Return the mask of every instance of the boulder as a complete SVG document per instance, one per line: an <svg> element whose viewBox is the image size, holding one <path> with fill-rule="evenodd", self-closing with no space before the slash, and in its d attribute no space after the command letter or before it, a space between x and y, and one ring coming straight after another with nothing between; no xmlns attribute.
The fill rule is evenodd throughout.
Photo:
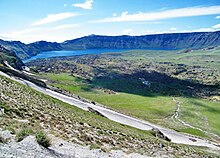
<svg viewBox="0 0 220 158"><path fill-rule="evenodd" d="M106 117L98 111L90 107L88 107L89 112L91 112L103 117Z"/></svg>
<svg viewBox="0 0 220 158"><path fill-rule="evenodd" d="M166 136L158 129L157 128L153 128L152 131L154 132L152 132L154 136L158 138L163 139L170 142L172 140Z"/></svg>

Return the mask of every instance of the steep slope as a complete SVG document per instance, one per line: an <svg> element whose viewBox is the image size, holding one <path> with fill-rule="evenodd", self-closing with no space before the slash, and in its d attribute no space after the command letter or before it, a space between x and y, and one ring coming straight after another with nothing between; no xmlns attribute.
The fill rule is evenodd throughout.
<svg viewBox="0 0 220 158"><path fill-rule="evenodd" d="M17 69L21 70L22 68L22 66L24 66L23 62L17 57L15 53L6 49L0 45L0 63L3 64L5 63L3 62L7 61L9 64L10 65Z"/></svg>
<svg viewBox="0 0 220 158"><path fill-rule="evenodd" d="M173 49L182 49L189 48L193 49L197 48L201 48L220 45L220 31L216 31L218 32L212 32L184 33L162 34L153 35L137 36L104 36L92 35L72 40L66 41L61 44L64 49L80 49L101 48L152 48Z"/></svg>
<svg viewBox="0 0 220 158"><path fill-rule="evenodd" d="M31 56L35 55L35 53L29 49L27 45L19 41L8 41L0 40L0 45L1 45L5 48L11 51L14 51L19 58L22 59L27 58Z"/></svg>
<svg viewBox="0 0 220 158"><path fill-rule="evenodd" d="M21 59L25 59L35 55L39 53L44 51L57 50L61 50L61 48L60 44L56 43L57 42L52 42L40 41L29 44L25 44L19 41L8 41L0 40L0 45L1 45L7 49L15 52L17 56Z"/></svg>
<svg viewBox="0 0 220 158"><path fill-rule="evenodd" d="M60 44L56 42L55 42L39 41L37 42L31 43L27 45L29 48L34 50L39 53L40 52L55 50L62 50L62 48Z"/></svg>

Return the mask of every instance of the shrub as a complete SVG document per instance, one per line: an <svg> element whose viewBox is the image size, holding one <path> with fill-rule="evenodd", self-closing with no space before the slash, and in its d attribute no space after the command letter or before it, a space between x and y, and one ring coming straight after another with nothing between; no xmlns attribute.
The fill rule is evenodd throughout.
<svg viewBox="0 0 220 158"><path fill-rule="evenodd" d="M50 140L43 131L40 131L35 134L37 142L39 142L37 143L43 146L43 147L48 148L50 145Z"/></svg>
<svg viewBox="0 0 220 158"><path fill-rule="evenodd" d="M18 135L16 135L18 143L20 141L21 141L26 137L32 134L33 134L33 130L29 128L25 128L21 130L16 134Z"/></svg>
<svg viewBox="0 0 220 158"><path fill-rule="evenodd" d="M11 111L10 107L8 106L4 103L0 101L0 108L4 109L4 112L7 113Z"/></svg>

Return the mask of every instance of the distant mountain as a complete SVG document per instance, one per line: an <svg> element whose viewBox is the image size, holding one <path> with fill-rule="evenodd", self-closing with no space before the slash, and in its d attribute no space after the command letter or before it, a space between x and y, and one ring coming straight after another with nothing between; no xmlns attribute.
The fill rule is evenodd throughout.
<svg viewBox="0 0 220 158"><path fill-rule="evenodd" d="M0 40L0 45L9 50L12 51L16 52L17 56L22 59L27 58L29 58L31 56L35 55L35 54L32 50L31 51L27 45L19 41L8 41Z"/></svg>
<svg viewBox="0 0 220 158"><path fill-rule="evenodd" d="M35 52L39 52L37 53L41 52L55 50L61 50L63 49L59 43L55 42L39 41L37 42L35 42L27 45L29 48L35 50Z"/></svg>
<svg viewBox="0 0 220 158"><path fill-rule="evenodd" d="M7 60L8 64L17 69L20 70L22 69L22 66L24 66L23 62L18 58L14 52L8 50L1 46L0 47L0 64L4 64L5 60L6 62Z"/></svg>
<svg viewBox="0 0 220 158"><path fill-rule="evenodd" d="M161 34L150 35L138 36L105 36L93 35L80 38L63 42L61 45L64 49L81 49L102 48L156 48L178 49L194 49L220 45L220 31L216 31L218 32L205 32L187 33L183 33Z"/></svg>
<svg viewBox="0 0 220 158"><path fill-rule="evenodd" d="M137 49L143 48L174 49L196 49L214 46L220 46L220 30L215 32L206 32L184 33L179 33L161 34L138 36L108 36L92 35L84 37L66 41L62 43L51 42L43 41L36 42L29 44L25 44L19 41L6 41L0 40L0 44L7 49L15 52L20 59L26 59L39 53L44 51L61 50L89 49L96 48L121 48L132 49L130 48Z"/></svg>
<svg viewBox="0 0 220 158"><path fill-rule="evenodd" d="M62 50L62 49L59 43L53 42L40 41L29 44L25 44L19 41L8 41L0 40L0 45L1 45L5 48L9 50L14 51L20 59L26 59L39 53L45 51L58 50Z"/></svg>

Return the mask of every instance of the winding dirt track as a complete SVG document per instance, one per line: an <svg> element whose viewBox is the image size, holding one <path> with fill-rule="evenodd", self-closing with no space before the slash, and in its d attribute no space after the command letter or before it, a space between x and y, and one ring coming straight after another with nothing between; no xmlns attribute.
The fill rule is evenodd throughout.
<svg viewBox="0 0 220 158"><path fill-rule="evenodd" d="M64 102L82 109L88 111L88 107L89 107L97 111L109 119L116 122L133 127L138 129L145 130L150 130L154 128L156 128L161 131L164 135L170 138L171 142L176 143L189 145L200 146L208 147L213 149L220 150L220 148L218 147L213 143L209 141L189 135L179 133L173 130L164 128L156 125L149 122L140 120L114 111L112 110L89 103L84 102L80 100L67 96L49 89L40 87L36 85L31 82L25 80L12 77L0 71L0 75L3 75L27 86L40 92L48 95Z"/></svg>
<svg viewBox="0 0 220 158"><path fill-rule="evenodd" d="M207 134L207 135L211 135L215 137L220 139L220 137L217 135L213 133L209 132L197 127L193 126L188 123L184 121L179 118L180 114L180 103L181 102L177 101L173 96L172 99L176 104L176 109L174 113L171 118L174 120L177 120L178 121L185 126L191 128L198 130Z"/></svg>

